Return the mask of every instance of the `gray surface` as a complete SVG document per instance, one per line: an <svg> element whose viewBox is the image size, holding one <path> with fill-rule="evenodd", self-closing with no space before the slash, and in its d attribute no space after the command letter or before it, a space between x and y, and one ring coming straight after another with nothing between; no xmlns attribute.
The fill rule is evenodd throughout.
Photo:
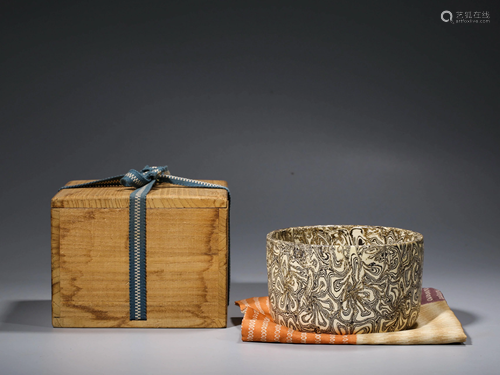
<svg viewBox="0 0 500 375"><path fill-rule="evenodd" d="M50 304L47 287L35 286L8 288L2 295L0 306L0 361L2 374L138 374L255 374L257 370L266 373L307 373L328 374L354 371L390 374L497 374L499 365L497 332L500 328L498 317L500 300L490 298L500 281L498 277L486 279L480 274L475 274L472 282L458 276L433 280L433 286L442 290L450 306L462 323L469 338L465 344L422 346L361 346L299 345L242 342L240 336L241 314L236 306L230 305L227 329L53 329L50 324ZM267 295L266 284L233 284L232 300ZM490 283L491 288L483 288Z"/></svg>
<svg viewBox="0 0 500 375"><path fill-rule="evenodd" d="M444 373L457 373L476 366L483 373L498 373L498 345L492 341L498 308L500 253L498 243L500 129L498 125L500 102L500 3L456 2L444 5L431 1L274 2L194 1L49 2L24 1L0 3L0 147L2 176L0 270L0 294L4 319L0 336L1 373L66 373L70 363L78 370L138 369L149 355L154 357L147 365L162 372L192 370L238 372L245 365L263 357L262 367L272 370L285 365L291 374L317 365L322 371L363 367L391 373L414 368L435 368ZM472 345L423 348L312 348L238 343L237 328L215 331L56 331L47 328L50 275L49 199L69 180L103 178L147 165L169 165L173 173L183 177L227 180L232 192L232 266L234 282L266 282L265 234L282 227L325 224L359 224L394 226L422 232L425 240L424 284L442 289L451 306L461 311ZM491 24L451 24L442 22L439 15L444 11L490 11ZM390 360L405 362L396 368Z"/></svg>
<svg viewBox="0 0 500 375"><path fill-rule="evenodd" d="M1 280L17 278L21 269L29 274L49 269L49 200L68 180L102 178L151 165L169 165L172 173L183 177L227 180L233 194L232 231L234 281L263 282L266 278L264 247L266 233L282 227L327 224L357 224L394 226L421 232L427 244L425 272L466 272L469 267L488 267L500 261L497 242L500 174L500 128L498 124L500 101L500 22L495 13L500 4L457 3L455 10L477 8L490 11L493 17L490 25L451 25L440 21L441 6L431 2L325 2L304 4L175 1L121 2L119 6L104 1L95 9L82 2L12 5L0 13L2 52L0 59L0 97L2 101L0 148L4 182L0 207L4 245L0 250L8 259L0 264ZM20 178L27 183L13 184L10 179Z"/></svg>

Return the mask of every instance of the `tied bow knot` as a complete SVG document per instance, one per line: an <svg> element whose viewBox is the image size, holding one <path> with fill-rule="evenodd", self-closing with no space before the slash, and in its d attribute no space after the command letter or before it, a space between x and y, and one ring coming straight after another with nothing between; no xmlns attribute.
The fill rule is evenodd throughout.
<svg viewBox="0 0 500 375"><path fill-rule="evenodd" d="M123 186L128 187L140 188L148 184L153 181L159 181L160 176L170 174L167 166L163 166L159 167L155 166L150 167L147 165L140 171L133 169L129 170L121 179L120 182Z"/></svg>

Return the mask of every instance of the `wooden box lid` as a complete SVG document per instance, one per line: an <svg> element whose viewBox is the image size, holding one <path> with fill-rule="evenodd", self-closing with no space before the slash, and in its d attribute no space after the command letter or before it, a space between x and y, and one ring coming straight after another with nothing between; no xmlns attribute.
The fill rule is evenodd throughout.
<svg viewBox="0 0 500 375"><path fill-rule="evenodd" d="M185 187L168 183L157 183L148 194L146 200L147 208L204 208L208 207L223 208L228 206L228 198L227 191L222 189ZM66 189L60 190L53 198L51 202L51 208L128 208L130 195L134 188L124 187L99 187ZM202 181L227 187L227 182L220 180L198 180ZM75 180L67 183L66 186L74 185L93 181L91 180Z"/></svg>

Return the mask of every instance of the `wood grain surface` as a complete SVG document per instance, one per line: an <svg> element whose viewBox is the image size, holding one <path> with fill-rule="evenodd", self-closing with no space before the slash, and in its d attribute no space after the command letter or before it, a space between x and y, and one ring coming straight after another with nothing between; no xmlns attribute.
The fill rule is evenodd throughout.
<svg viewBox="0 0 500 375"><path fill-rule="evenodd" d="M96 188L74 189L74 193L68 195L73 189L59 192L52 201L52 290L53 326L58 327L225 327L227 316L227 257L228 253L227 220L228 216L227 195L225 190L190 188L173 188L166 183L147 196L147 253L146 257L147 291L147 321L129 320L128 196L131 192L122 188ZM128 203L122 208L122 194ZM204 207L209 202L214 204L210 207ZM94 198L92 191L100 198Z"/></svg>

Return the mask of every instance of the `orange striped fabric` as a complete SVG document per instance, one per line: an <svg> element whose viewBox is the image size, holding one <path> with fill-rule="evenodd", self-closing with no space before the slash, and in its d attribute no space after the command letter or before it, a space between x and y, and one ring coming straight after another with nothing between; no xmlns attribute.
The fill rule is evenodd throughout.
<svg viewBox="0 0 500 375"><path fill-rule="evenodd" d="M459 321L449 307L441 291L433 288L423 288L420 313L415 326L407 330L395 332L377 333L354 335L343 335L319 334L296 331L287 327L274 323L271 316L268 297L257 297L236 301L244 315L241 328L242 340L249 341L315 344L326 344L391 345L444 344L465 342L467 338Z"/></svg>
<svg viewBox="0 0 500 375"><path fill-rule="evenodd" d="M253 297L255 298L246 299L235 302L240 308L244 315L241 328L242 338L243 341L277 342L286 343L321 344L356 344L356 335L343 335L321 334L309 333L297 331L281 325L274 323L270 314L269 301L268 297Z"/></svg>

